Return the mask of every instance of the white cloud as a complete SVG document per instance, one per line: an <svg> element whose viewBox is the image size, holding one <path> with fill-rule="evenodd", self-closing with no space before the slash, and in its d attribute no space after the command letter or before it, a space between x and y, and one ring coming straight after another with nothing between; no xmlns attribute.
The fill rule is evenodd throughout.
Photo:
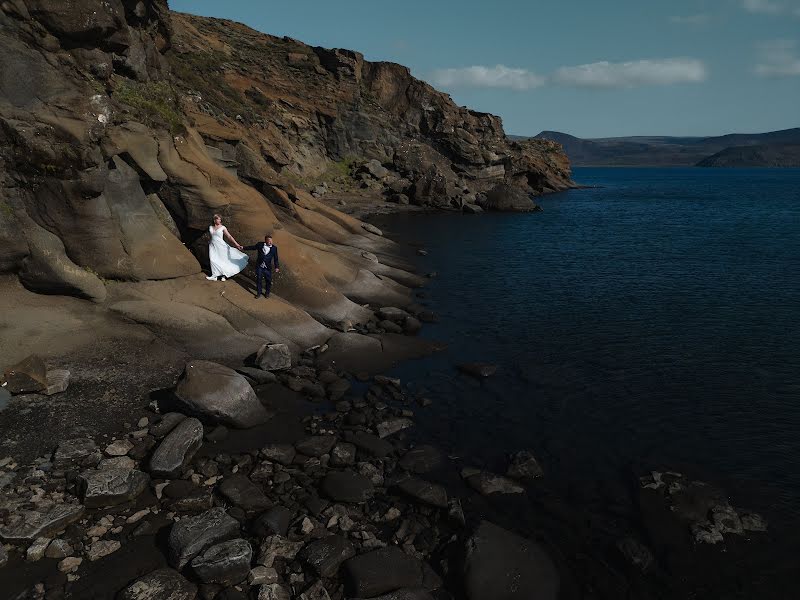
<svg viewBox="0 0 800 600"><path fill-rule="evenodd" d="M761 43L758 47L759 63L755 68L755 73L761 77L780 78L800 76L800 54L796 40L779 39Z"/></svg>
<svg viewBox="0 0 800 600"><path fill-rule="evenodd" d="M543 86L547 80L530 71L520 68L513 68L499 64L493 67L479 66L472 66L461 68L436 69L431 76L431 81L436 85L448 88L470 87L475 88L503 88L517 90L525 90Z"/></svg>
<svg viewBox="0 0 800 600"><path fill-rule="evenodd" d="M800 17L800 5L798 5L798 0L741 0L742 7L748 12L756 14L773 15L783 15L788 14L796 17Z"/></svg>
<svg viewBox="0 0 800 600"><path fill-rule="evenodd" d="M711 15L702 13L701 14L685 15L678 15L669 17L669 21L674 24L682 25L697 26L707 24L711 19Z"/></svg>
<svg viewBox="0 0 800 600"><path fill-rule="evenodd" d="M693 83L705 81L707 77L707 69L702 61L690 58L669 58L671 59L642 60L618 63L613 63L605 61L556 69L552 79L557 83L570 86L604 88L631 87L646 85L669 85L681 83Z"/></svg>
<svg viewBox="0 0 800 600"><path fill-rule="evenodd" d="M752 13L763 14L780 14L785 11L785 6L781 3L770 0L742 0L742 5L745 10Z"/></svg>

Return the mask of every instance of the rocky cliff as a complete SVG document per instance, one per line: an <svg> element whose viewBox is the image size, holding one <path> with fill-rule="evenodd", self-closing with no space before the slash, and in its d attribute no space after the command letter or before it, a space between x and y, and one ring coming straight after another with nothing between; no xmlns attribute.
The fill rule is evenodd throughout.
<svg viewBox="0 0 800 600"><path fill-rule="evenodd" d="M366 62L358 52L311 47L294 40L263 35L237 23L170 13L165 0L6 0L0 3L0 261L4 283L13 286L17 280L29 291L90 299L124 319L187 341L186 331L216 332L250 351L260 340L288 341L295 350L329 340L332 326L370 321L374 315L362 304L409 304L409 289L421 279L391 265L392 244L371 226L328 207L308 191L328 181L342 189L365 187L378 195L398 195L418 204L470 209L487 198L485 192L544 193L571 186L568 162L557 144L545 141L509 142L498 117L461 108L397 64ZM230 231L243 243L253 243L272 231L285 265L277 285L280 299L257 305L241 285L210 291L200 271L206 259L204 237L212 214L221 212Z"/></svg>

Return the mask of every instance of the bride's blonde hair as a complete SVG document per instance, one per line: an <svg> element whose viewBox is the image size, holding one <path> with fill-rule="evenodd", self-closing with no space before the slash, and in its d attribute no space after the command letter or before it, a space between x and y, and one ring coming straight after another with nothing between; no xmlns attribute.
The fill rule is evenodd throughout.
<svg viewBox="0 0 800 600"><path fill-rule="evenodd" d="M212 217L212 223L214 223L218 218L221 222L222 220L221 215L217 214L214 214Z"/></svg>

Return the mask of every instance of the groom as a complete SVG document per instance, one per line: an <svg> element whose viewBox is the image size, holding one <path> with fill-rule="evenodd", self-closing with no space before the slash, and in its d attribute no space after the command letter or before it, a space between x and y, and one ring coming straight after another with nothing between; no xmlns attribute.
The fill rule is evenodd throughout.
<svg viewBox="0 0 800 600"><path fill-rule="evenodd" d="M245 250L257 250L256 274L257 284L257 294L254 298L260 298L262 295L262 278L263 276L265 286L264 291L264 297L268 298L270 294L272 279L272 265L274 261L275 272L279 272L278 249L273 243L272 237L267 235L264 242L244 247Z"/></svg>

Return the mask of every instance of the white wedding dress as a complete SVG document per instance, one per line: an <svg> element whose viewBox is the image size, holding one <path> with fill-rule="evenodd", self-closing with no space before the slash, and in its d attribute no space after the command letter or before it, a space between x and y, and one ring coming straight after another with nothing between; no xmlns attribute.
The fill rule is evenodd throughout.
<svg viewBox="0 0 800 600"><path fill-rule="evenodd" d="M215 279L220 276L231 277L237 274L244 269L248 262L248 255L229 245L224 238L225 227L221 226L215 231L213 226L209 226L210 241L209 244L209 259L211 270L211 277L208 279Z"/></svg>

